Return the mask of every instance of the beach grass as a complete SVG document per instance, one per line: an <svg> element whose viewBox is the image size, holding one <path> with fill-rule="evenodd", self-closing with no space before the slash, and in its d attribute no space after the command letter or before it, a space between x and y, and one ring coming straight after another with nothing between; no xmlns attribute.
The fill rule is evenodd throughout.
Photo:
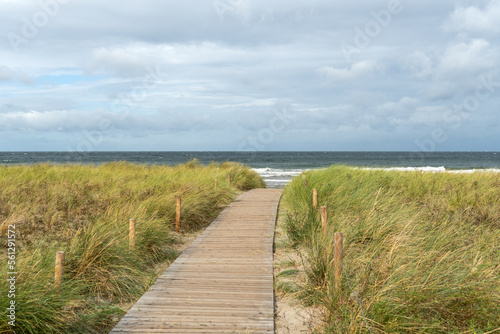
<svg viewBox="0 0 500 334"><path fill-rule="evenodd" d="M98 165L55 165L47 164L8 166L0 167L0 221L2 252L0 259L6 278L8 240L6 234L9 225L15 225L16 236L15 243L15 298L8 298L9 284L4 278L0 284L0 333L107 333L126 311L148 288L160 274L159 270L173 261L178 255L176 248L181 238L175 231L176 198L182 198L181 233L197 231L207 226L241 191L265 186L261 178L251 169L236 163L212 164L205 166L194 160L186 164L176 166L142 165L120 162ZM57 288L54 284L54 264L57 251L65 251L65 265L62 284ZM129 248L129 218L136 218L136 240L134 249ZM12 299L16 302L15 327L10 326L7 307ZM228 174L232 174L229 185Z"/></svg>
<svg viewBox="0 0 500 334"><path fill-rule="evenodd" d="M464 174L368 170L343 166L333 166L327 169L307 172L304 177L296 177L285 189L282 204L282 221L287 237L289 247L295 248L302 258L304 278L294 296L306 305L319 307L324 315L323 324L317 332L332 333L369 333L368 325L372 333L492 333L500 330L500 173L480 173ZM334 232L344 233L341 288L335 289L334 268ZM323 232L319 210L312 207L312 194L315 187L318 191L319 206L328 206L327 233Z"/></svg>

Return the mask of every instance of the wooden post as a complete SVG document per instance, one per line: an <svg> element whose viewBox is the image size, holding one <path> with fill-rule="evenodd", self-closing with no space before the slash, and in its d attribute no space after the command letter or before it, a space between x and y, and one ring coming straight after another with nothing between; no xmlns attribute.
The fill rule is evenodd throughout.
<svg viewBox="0 0 500 334"><path fill-rule="evenodd" d="M180 228L181 210L181 198L177 198L176 213L176 233L178 233L180 232Z"/></svg>
<svg viewBox="0 0 500 334"><path fill-rule="evenodd" d="M334 257L335 275L335 289L338 290L341 284L342 265L341 263L343 255L343 234L339 232L334 233L335 247Z"/></svg>
<svg viewBox="0 0 500 334"><path fill-rule="evenodd" d="M327 233L327 208L326 206L322 206L321 209L321 219L323 231L326 236Z"/></svg>
<svg viewBox="0 0 500 334"><path fill-rule="evenodd" d="M57 288L61 286L63 276L64 268L65 256L65 252L63 251L59 251L56 253L55 272L55 287Z"/></svg>
<svg viewBox="0 0 500 334"><path fill-rule="evenodd" d="M129 221L129 247L131 250L135 248L135 232L136 232L135 228L136 220L133 218L132 217Z"/></svg>
<svg viewBox="0 0 500 334"><path fill-rule="evenodd" d="M228 183L230 187L231 185L231 175L232 174L228 173Z"/></svg>
<svg viewBox="0 0 500 334"><path fill-rule="evenodd" d="M316 209L317 207L318 192L317 189L313 189L313 209Z"/></svg>
<svg viewBox="0 0 500 334"><path fill-rule="evenodd" d="M218 188L218 180L216 177L215 182L215 188Z"/></svg>

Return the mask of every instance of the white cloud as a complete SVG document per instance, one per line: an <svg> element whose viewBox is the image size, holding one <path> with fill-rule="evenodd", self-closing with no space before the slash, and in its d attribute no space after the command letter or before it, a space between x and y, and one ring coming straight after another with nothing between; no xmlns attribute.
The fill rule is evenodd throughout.
<svg viewBox="0 0 500 334"><path fill-rule="evenodd" d="M490 69L498 63L496 50L494 50L489 42L483 39L475 39L467 43L467 41L449 45L441 57L437 70L437 76L449 79L468 77L473 78L485 71Z"/></svg>
<svg viewBox="0 0 500 334"><path fill-rule="evenodd" d="M376 62L369 60L354 63L350 68L337 68L325 66L317 69L317 73L324 75L328 79L334 82L342 82L355 80L367 77L382 68Z"/></svg>
<svg viewBox="0 0 500 334"><path fill-rule="evenodd" d="M452 99L460 94L469 93L476 88L480 76L486 74L493 73L500 65L499 50L496 44L493 44L487 40L479 38L473 39L465 38L465 40L454 40L446 45L440 50L435 49L427 54L421 51L414 52L408 56L404 57L401 68L412 76L421 80L425 85L422 90L430 100L443 99Z"/></svg>
<svg viewBox="0 0 500 334"><path fill-rule="evenodd" d="M459 5L451 14L444 25L445 30L453 32L496 33L500 33L500 0L492 0L483 9L475 5L467 6Z"/></svg>
<svg viewBox="0 0 500 334"><path fill-rule="evenodd" d="M439 84L448 85L455 88L455 85L443 81L449 81L455 84L457 79L476 79L478 75L482 74L486 71L490 71L500 64L498 57L498 49L485 39L474 39L465 41L453 42L440 52L430 55L426 54L421 51L417 51L404 58L402 68L407 71L412 75L420 79L432 79L437 80Z"/></svg>

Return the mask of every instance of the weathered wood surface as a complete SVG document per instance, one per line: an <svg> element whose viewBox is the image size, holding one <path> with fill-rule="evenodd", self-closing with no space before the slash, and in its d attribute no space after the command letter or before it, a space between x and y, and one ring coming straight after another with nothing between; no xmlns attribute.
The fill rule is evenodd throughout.
<svg viewBox="0 0 500 334"><path fill-rule="evenodd" d="M273 258L273 249L274 229L278 204L281 193L280 189L256 189L240 195L237 200L226 208L219 216L158 279L114 328L110 333L274 333Z"/></svg>

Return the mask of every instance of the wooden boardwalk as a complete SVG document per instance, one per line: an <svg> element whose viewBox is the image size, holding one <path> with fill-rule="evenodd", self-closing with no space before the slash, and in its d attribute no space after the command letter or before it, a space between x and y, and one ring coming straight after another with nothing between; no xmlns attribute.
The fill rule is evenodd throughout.
<svg viewBox="0 0 500 334"><path fill-rule="evenodd" d="M282 191L278 189L255 189L239 196L236 201L227 207L219 216L158 279L148 292L146 292L110 333L274 333L273 257L273 246L274 232L278 203Z"/></svg>

